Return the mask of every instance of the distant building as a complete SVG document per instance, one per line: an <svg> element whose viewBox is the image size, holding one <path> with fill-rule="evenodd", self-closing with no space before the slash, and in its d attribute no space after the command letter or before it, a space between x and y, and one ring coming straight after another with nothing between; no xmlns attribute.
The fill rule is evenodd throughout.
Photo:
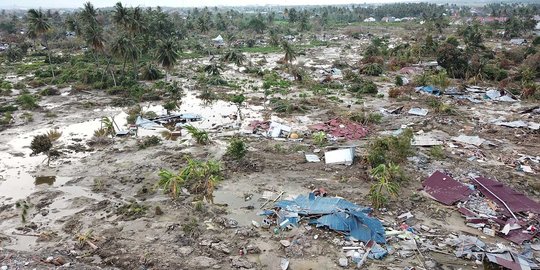
<svg viewBox="0 0 540 270"><path fill-rule="evenodd" d="M383 17L381 20L381 22L395 22L396 18L394 17Z"/></svg>
<svg viewBox="0 0 540 270"><path fill-rule="evenodd" d="M213 45L217 47L221 47L224 46L224 40L222 36L220 35L219 34L216 38L212 39L213 43Z"/></svg>
<svg viewBox="0 0 540 270"><path fill-rule="evenodd" d="M372 17L371 17L364 19L364 22L376 22L376 19Z"/></svg>

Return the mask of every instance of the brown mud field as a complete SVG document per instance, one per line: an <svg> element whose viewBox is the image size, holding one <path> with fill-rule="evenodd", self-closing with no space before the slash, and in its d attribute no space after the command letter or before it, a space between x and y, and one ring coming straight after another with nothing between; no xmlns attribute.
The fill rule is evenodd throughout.
<svg viewBox="0 0 540 270"><path fill-rule="evenodd" d="M389 254L382 259L367 259L364 269L482 269L482 262L471 258L455 258L455 248L445 242L450 237L465 234L474 236L491 246L503 245L519 252L525 248L467 225L455 207L442 205L422 191L422 182L436 170L445 171L461 181L468 182L472 175L482 175L499 181L535 200L539 200L538 163L531 162L532 173L520 170L516 162L522 155L539 156L540 131L526 128L513 128L492 124L498 119L540 122L540 114L519 112L534 105L523 101L508 103L483 100L480 104L448 96L437 97L455 110L453 114L440 114L431 110L425 117L406 113L413 107L428 108L429 94L412 91L396 99L387 97L391 84L386 76L374 79L379 88L379 96L367 96L359 102L345 92L338 101L320 101L313 96L308 110L286 114L272 112L260 91L245 88L247 103L241 110L242 117L230 117L238 112L236 106L228 101L218 100L207 104L197 97L198 91L189 80L172 76L187 93L177 113L199 113L204 120L192 124L208 131L212 143L200 146L186 133L175 141L163 139L158 145L140 149L140 140L150 135L159 135L159 130L140 130L138 136L108 138L108 144L92 144L94 130L101 128L101 117L112 117L125 129L129 108L111 106L114 97L96 90L82 92L61 88L62 95L43 97L31 124L16 124L0 132L0 264L7 269L162 269L281 269L287 260L289 269L343 269L338 259L347 257L343 247L361 246L360 242L347 240L342 234L302 222L299 226L277 232L253 225L262 222L261 210L271 208L277 195L284 200L322 187L332 196L338 196L362 206L372 205L367 195L374 180L369 173L370 166L366 160L370 142L406 127L411 128L416 136L431 135L442 142L443 158L436 158L430 146L412 146L413 152L401 166L409 178L400 184L400 192L385 208L375 209L372 215L381 220L387 230L401 230L405 224L416 232L418 248L405 254L401 239L388 237ZM186 166L186 157L202 160L221 160L224 179L215 188L212 202L183 190L175 200L156 186L160 169L179 170ZM332 141L321 147L315 144L308 126L355 113L360 111L383 112L380 123L365 123L369 135L360 139ZM275 139L249 133L249 123L255 120L269 120L288 125L303 136L304 140ZM63 133L55 144L61 154L47 165L46 155L32 155L29 147L33 137L55 128ZM314 70L354 53L362 41L346 41L354 44L343 52L332 47L310 49L305 57ZM325 164L322 154L331 146L355 146L355 160L351 166ZM238 162L226 156L228 139L238 133L247 143L247 155ZM457 142L451 138L462 134L475 135L490 142L478 146ZM159 103L145 102L140 104L143 110L164 113ZM224 77L240 79L249 76L237 70L225 72ZM322 162L306 162L305 153L319 153ZM265 56L269 70L281 55L270 54ZM294 100L302 98L292 89L286 96ZM387 111L402 106L402 114L392 114ZM254 54L248 56L255 63L262 55ZM408 212L413 216L405 220L398 217ZM261 79L254 79L252 85L262 85ZM45 117L54 111L56 118Z"/></svg>

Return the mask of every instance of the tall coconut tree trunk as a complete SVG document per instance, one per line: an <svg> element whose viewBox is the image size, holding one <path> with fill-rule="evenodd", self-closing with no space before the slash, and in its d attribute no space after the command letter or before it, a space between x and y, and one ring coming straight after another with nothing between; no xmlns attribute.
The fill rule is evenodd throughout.
<svg viewBox="0 0 540 270"><path fill-rule="evenodd" d="M47 49L49 62L50 67L53 79L53 80L55 79L55 75L52 61L51 60L51 51L48 44L48 41L45 37L45 45Z"/></svg>
<svg viewBox="0 0 540 270"><path fill-rule="evenodd" d="M122 74L122 78L125 78L125 71L127 59L124 58L123 63Z"/></svg>
<svg viewBox="0 0 540 270"><path fill-rule="evenodd" d="M104 74L102 76L102 82L103 82L105 78L107 73L110 71L112 78L113 78L114 86L117 86L117 83L115 78L114 69L110 69L110 65L112 60L112 57L108 56L107 64L105 70Z"/></svg>

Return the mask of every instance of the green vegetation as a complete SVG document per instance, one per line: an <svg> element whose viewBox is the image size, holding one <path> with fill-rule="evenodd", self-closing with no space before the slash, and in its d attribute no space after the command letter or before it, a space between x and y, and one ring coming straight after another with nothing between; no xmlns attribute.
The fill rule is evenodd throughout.
<svg viewBox="0 0 540 270"><path fill-rule="evenodd" d="M377 182L372 185L368 194L368 196L370 199L374 208L377 209L385 206L391 197L397 197L399 190L399 182L403 177L403 173L399 165L395 165L392 163L387 164L380 164L371 170L370 174Z"/></svg>
<svg viewBox="0 0 540 270"><path fill-rule="evenodd" d="M208 132L205 131L197 128L191 125L187 125L182 128L185 128L188 132L195 140L197 143L198 144L202 145L206 145L210 143L211 142L209 137Z"/></svg>
<svg viewBox="0 0 540 270"><path fill-rule="evenodd" d="M234 137L229 140L229 144L226 151L227 154L234 159L238 160L243 158L246 155L247 151L247 147L245 142L239 137Z"/></svg>
<svg viewBox="0 0 540 270"><path fill-rule="evenodd" d="M318 132L314 133L313 133L312 137L315 144L319 146L320 147L324 146L327 142L327 135L325 132L321 131Z"/></svg>
<svg viewBox="0 0 540 270"><path fill-rule="evenodd" d="M193 193L200 194L209 201L213 202L213 191L218 182L222 180L221 169L220 163L212 160L204 162L188 158L187 161L187 165L176 174L168 170L162 169L159 173L160 180L158 181L157 186L162 189L174 199L177 198L181 188L184 187Z"/></svg>
<svg viewBox="0 0 540 270"><path fill-rule="evenodd" d="M436 160L443 160L446 156L446 154L443 147L439 145L438 145L431 147L429 150L429 155Z"/></svg>
<svg viewBox="0 0 540 270"><path fill-rule="evenodd" d="M412 129L405 129L399 135L395 136L389 136L378 138L371 142L369 146L367 160L371 165L372 167L376 167L382 164L399 164L406 160L407 157L412 154L411 142L413 135Z"/></svg>
<svg viewBox="0 0 540 270"><path fill-rule="evenodd" d="M368 112L364 109L361 110L361 111L351 114L349 117L350 120L366 125L369 124L377 124L381 122L383 117L383 115L379 113L373 112Z"/></svg>
<svg viewBox="0 0 540 270"><path fill-rule="evenodd" d="M155 135L151 135L153 136L148 136L139 141L138 144L139 149L146 149L146 148L158 145L161 143L161 138Z"/></svg>
<svg viewBox="0 0 540 270"><path fill-rule="evenodd" d="M39 106L37 102L37 98L34 96L30 94L23 94L17 97L17 103L20 107L24 109L31 110L38 108Z"/></svg>

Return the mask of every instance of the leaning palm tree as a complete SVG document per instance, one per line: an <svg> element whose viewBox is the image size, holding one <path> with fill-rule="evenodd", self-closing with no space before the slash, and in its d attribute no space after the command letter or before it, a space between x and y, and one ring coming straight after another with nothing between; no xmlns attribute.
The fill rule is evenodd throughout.
<svg viewBox="0 0 540 270"><path fill-rule="evenodd" d="M287 41L283 41L282 44L282 48L285 54L283 59L286 63L291 64L296 58L296 53L292 47Z"/></svg>
<svg viewBox="0 0 540 270"><path fill-rule="evenodd" d="M179 56L179 48L176 42L171 39L163 41L159 41L158 46L156 52L156 57L158 62L166 71L166 81L168 81L168 76L170 71L176 64L178 60Z"/></svg>
<svg viewBox="0 0 540 270"><path fill-rule="evenodd" d="M36 38L40 37L45 40L45 44L48 52L49 63L51 68L53 79L55 78L54 70L52 64L51 58L50 51L45 34L51 29L51 25L49 24L47 16L43 13L41 9L35 10L37 9L30 9L27 13L27 18L29 33L33 33Z"/></svg>

